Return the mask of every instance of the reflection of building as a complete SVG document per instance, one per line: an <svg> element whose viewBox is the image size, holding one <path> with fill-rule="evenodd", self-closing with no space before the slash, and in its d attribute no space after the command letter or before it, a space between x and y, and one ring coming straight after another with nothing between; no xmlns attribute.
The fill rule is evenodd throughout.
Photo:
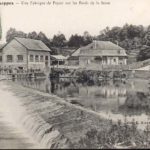
<svg viewBox="0 0 150 150"><path fill-rule="evenodd" d="M111 42L107 41L93 41L92 43L86 46L80 48L79 59L79 65L84 67L85 66L93 66L110 65L126 65L127 61L127 55L124 49L116 45Z"/></svg>
<svg viewBox="0 0 150 150"><path fill-rule="evenodd" d="M10 66L11 68L28 69L43 69L45 66L46 61L50 66L50 51L51 51L42 41L38 40L31 39L25 38L19 38L15 37L14 39L9 42L1 48L2 54L2 59L1 57L2 65L7 67Z"/></svg>
<svg viewBox="0 0 150 150"><path fill-rule="evenodd" d="M92 87L88 86L90 87L81 87L80 90L80 95L96 96L98 96L102 98L111 98L109 99L113 98L122 97L126 96L126 92L127 92L125 87L119 87L111 86L95 87L96 86Z"/></svg>

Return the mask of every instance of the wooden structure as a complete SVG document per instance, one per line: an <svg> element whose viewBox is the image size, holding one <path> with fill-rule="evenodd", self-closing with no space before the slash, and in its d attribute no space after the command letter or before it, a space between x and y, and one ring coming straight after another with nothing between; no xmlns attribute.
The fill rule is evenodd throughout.
<svg viewBox="0 0 150 150"><path fill-rule="evenodd" d="M1 65L3 68L7 68L24 70L29 71L27 70L38 69L43 70L47 62L50 67L50 51L51 51L42 41L38 40L31 39L25 38L20 38L16 37L13 39L1 48L1 54L2 58Z"/></svg>
<svg viewBox="0 0 150 150"><path fill-rule="evenodd" d="M79 60L79 65L82 67L87 67L89 66L94 67L98 67L103 65L104 66L111 66L126 65L127 63L127 55L124 49L117 45L112 43L113 42L105 41L93 41L93 42L89 44L86 46L79 48L79 54L78 52Z"/></svg>
<svg viewBox="0 0 150 150"><path fill-rule="evenodd" d="M65 65L67 60L67 57L66 57L62 55L52 55L50 56L51 60L51 65L59 65L57 66L61 65Z"/></svg>

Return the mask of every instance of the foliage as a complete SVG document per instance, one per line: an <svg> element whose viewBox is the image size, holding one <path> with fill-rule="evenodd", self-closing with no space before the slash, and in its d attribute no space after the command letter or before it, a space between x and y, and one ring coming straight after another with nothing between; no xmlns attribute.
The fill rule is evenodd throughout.
<svg viewBox="0 0 150 150"><path fill-rule="evenodd" d="M14 37L18 37L25 38L27 37L27 34L21 31L18 31L14 28L10 28L7 32L6 36L6 40L7 42L11 41Z"/></svg>
<svg viewBox="0 0 150 150"><path fill-rule="evenodd" d="M55 34L52 40L52 45L56 47L64 47L66 44L66 39L64 34L60 33L56 35Z"/></svg>
<svg viewBox="0 0 150 150"><path fill-rule="evenodd" d="M126 24L122 27L118 27L116 26L111 29L110 29L107 27L99 33L101 34L96 37L100 40L102 40L106 41L104 40L112 41L112 42L117 44L121 46L127 50L138 48L146 41L143 41L143 39L145 35L148 32L146 31L145 31L143 26L141 25L138 26L134 25L130 25Z"/></svg>
<svg viewBox="0 0 150 150"><path fill-rule="evenodd" d="M76 35L72 35L69 40L68 42L68 46L71 47L75 47L79 48L79 47L83 46L84 40L82 36L75 34Z"/></svg>
<svg viewBox="0 0 150 150"><path fill-rule="evenodd" d="M142 47L138 55L137 56L137 61L142 61L150 58L150 46L144 46L146 47Z"/></svg>
<svg viewBox="0 0 150 150"><path fill-rule="evenodd" d="M137 60L144 60L150 57L149 49L143 49L144 44L145 45L150 46L150 26L146 27L139 25L126 24L122 27L115 26L111 28L107 27L101 31L100 31L99 35L95 36L91 36L88 31L86 31L81 35L75 34L70 36L69 40L67 41L65 36L63 33L59 33L55 35L54 35L52 39L49 39L43 32L37 33L34 31L27 34L21 31L17 31L16 29L12 28L9 29L7 33L6 38L7 42L11 40L12 38L16 36L21 37L26 37L34 39L39 39L43 41L49 48L54 47L52 50L52 54L57 54L55 47L56 48L64 49L62 48L64 47L71 48L78 48L82 46L84 46L92 42L93 39L105 41L110 41L124 48L128 54L130 54L134 48L134 52L136 49L138 54L139 50L141 51L138 55Z"/></svg>
<svg viewBox="0 0 150 150"><path fill-rule="evenodd" d="M0 19L0 40L2 37L2 30L1 21L1 17Z"/></svg>
<svg viewBox="0 0 150 150"><path fill-rule="evenodd" d="M146 135L138 131L135 122L132 122L131 126L130 126L125 123L123 123L119 120L118 119L118 123L111 124L111 125L104 129L99 130L95 128L93 128L88 131L87 132L83 138L82 136L78 142L79 143L71 144L74 145L74 148L95 149L99 149L103 148L106 149L111 148L109 149L116 148L144 148L148 145L145 145L146 141Z"/></svg>

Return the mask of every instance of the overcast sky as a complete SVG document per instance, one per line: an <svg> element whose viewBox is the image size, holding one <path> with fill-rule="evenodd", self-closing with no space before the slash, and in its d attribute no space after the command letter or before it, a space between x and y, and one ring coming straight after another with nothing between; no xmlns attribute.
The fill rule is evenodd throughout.
<svg viewBox="0 0 150 150"><path fill-rule="evenodd" d="M103 0L108 1L112 4L108 5L96 5L92 6L84 5L81 6L77 5L73 5L65 6L67 5L59 6L55 5L45 6L22 6L18 5L12 6L4 6L0 8L2 21L3 41L4 41L7 30L11 27L15 28L22 31L27 32L38 31L36 32L43 31L51 39L55 33L56 35L59 31L64 33L67 38L72 34L78 33L79 34L83 34L84 31L88 31L92 35L98 35L100 30L104 29L107 26L111 27L116 26L122 26L126 23L130 24L141 25L139 24L146 26L150 24L150 0ZM101 2L101 0L81 0L84 1L97 1ZM35 0L38 1L48 1L48 0ZM23 0L28 2L31 0ZM74 1L78 2L80 0L74 0ZM73 0L68 0L72 2ZM60 1L62 0L55 0ZM14 1L20 1L16 0ZM54 0L49 0L50 1Z"/></svg>

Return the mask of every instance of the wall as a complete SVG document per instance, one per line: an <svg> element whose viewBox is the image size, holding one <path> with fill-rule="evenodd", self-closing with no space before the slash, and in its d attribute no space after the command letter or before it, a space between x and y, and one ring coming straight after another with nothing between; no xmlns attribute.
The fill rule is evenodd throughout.
<svg viewBox="0 0 150 150"><path fill-rule="evenodd" d="M72 66L76 66L79 65L79 57L77 56L70 56L69 60L68 58L67 61L68 65Z"/></svg>
<svg viewBox="0 0 150 150"><path fill-rule="evenodd" d="M12 40L11 42L6 45L3 49L2 53L3 57L2 66L7 66L5 67L11 66L12 68L19 67L19 66L25 68L26 70L27 64L27 52L26 48L19 43L15 40ZM7 62L7 55L13 55L13 62ZM23 55L23 62L18 62L17 59L17 55Z"/></svg>
<svg viewBox="0 0 150 150"><path fill-rule="evenodd" d="M45 66L45 56L48 56L48 64L50 67L50 53L46 51L31 51L25 50L27 49L18 42L15 39L13 40L4 47L2 52L3 58L3 60L2 65L7 67L10 66L12 67L10 68L14 68L23 67L23 69L28 69L26 68L31 69L29 68L36 69L43 69ZM42 62L38 61L40 62L30 62L30 55L34 55L34 59L35 59L35 55L39 55L39 58L41 54L42 55L44 56L44 61ZM13 55L13 62L7 62L7 55ZM17 55L23 55L23 62L18 62ZM28 63L28 68L27 66Z"/></svg>
<svg viewBox="0 0 150 150"><path fill-rule="evenodd" d="M81 67L92 66L93 65L94 67L94 65L98 66L103 65L119 65L120 63L125 64L126 64L126 60L124 57L121 61L117 56L113 57L107 57L107 59L106 60L102 59L101 61L96 60L98 61L95 60L95 56L80 56L79 59L79 64ZM115 62L114 60L115 58Z"/></svg>
<svg viewBox="0 0 150 150"><path fill-rule="evenodd" d="M50 66L50 53L46 51L28 51L28 69L32 69L30 68L34 69L32 68L36 69L40 69L43 70L45 66L45 56L48 56L48 66ZM35 55L39 55L39 58L41 54L42 56L43 54L44 60L43 62L38 61L40 62L35 62L35 57ZM34 56L33 59L34 61L32 62L30 62L30 55L33 55Z"/></svg>

